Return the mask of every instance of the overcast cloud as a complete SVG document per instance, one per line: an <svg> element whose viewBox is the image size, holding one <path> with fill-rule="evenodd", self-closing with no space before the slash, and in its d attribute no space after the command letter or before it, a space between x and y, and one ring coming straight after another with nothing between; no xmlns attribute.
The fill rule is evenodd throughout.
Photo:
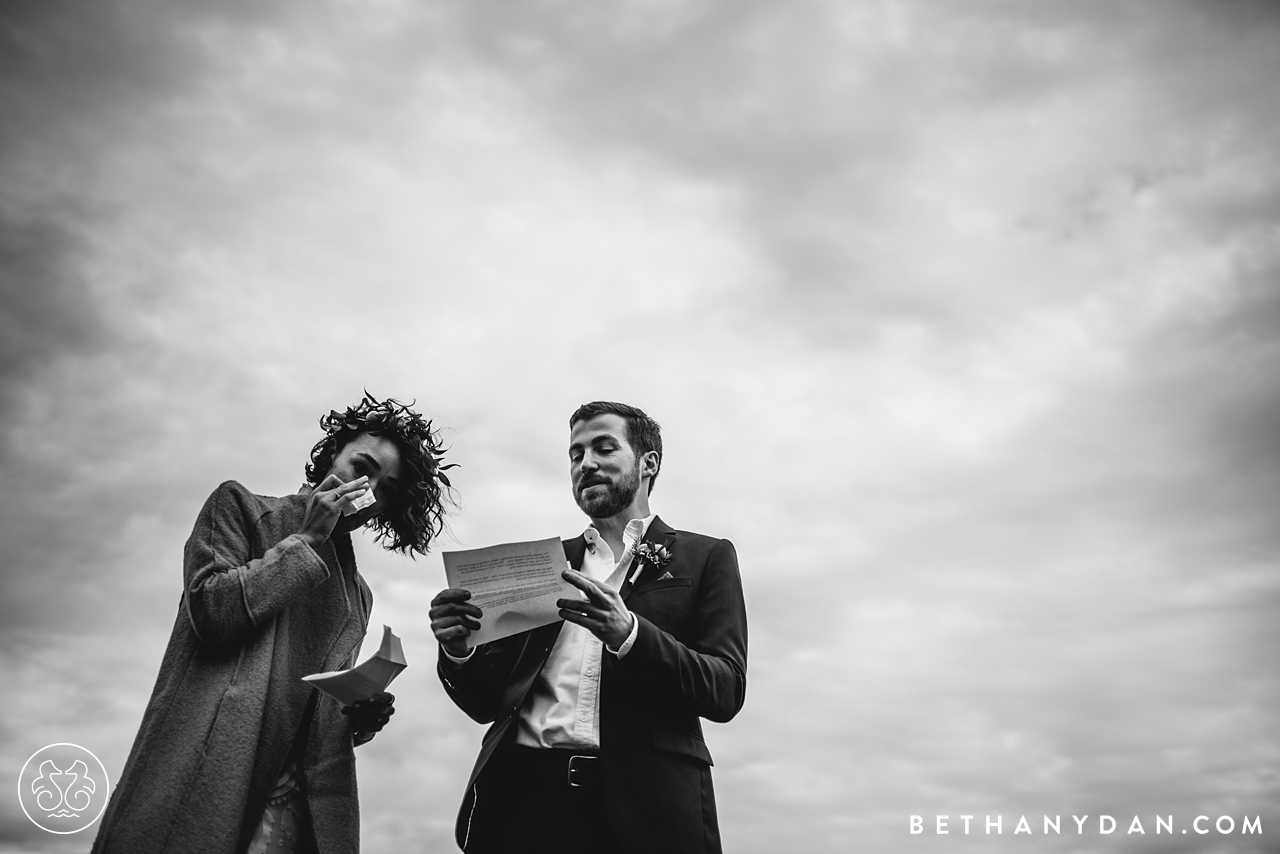
<svg viewBox="0 0 1280 854"><path fill-rule="evenodd" d="M727 851L1276 851L1280 822L1280 527L1280 218L1280 10L1266 0L1016 3L1003 0L748 2L191 2L31 0L0 6L0 681L0 773L11 775L42 745L63 740L89 746L118 777L149 696L180 594L181 548L205 495L228 477L272 496L297 490L321 414L371 393L411 400L447 432L460 506L440 549L578 533L585 523L568 494L567 417L580 402L604 397L639 404L663 424L667 453L653 508L673 525L733 539L741 560L751 627L748 701L735 722L707 727ZM358 753L365 852L444 851L482 730L449 703L435 679L427 606L445 581L438 552L412 563L358 538L358 561L377 598L366 651L390 623L408 653L393 726ZM8 795L0 799L0 852L84 851L96 827L68 840L41 832ZM1237 834L1155 836L1155 815L1235 817ZM951 835L909 834L911 815L951 815ZM1063 816L1062 837L1041 835L1043 814ZM1242 816L1261 816L1262 836L1239 835ZM1117 817L1115 834L1097 833L1098 814ZM983 833L986 816L1003 816L1002 835ZM1024 813L1035 834L1012 833ZM1081 836L1068 816L1091 816Z"/></svg>

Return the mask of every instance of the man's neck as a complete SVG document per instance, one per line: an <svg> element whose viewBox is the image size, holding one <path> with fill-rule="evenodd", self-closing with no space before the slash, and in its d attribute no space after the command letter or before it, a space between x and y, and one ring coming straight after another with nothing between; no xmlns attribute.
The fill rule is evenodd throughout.
<svg viewBox="0 0 1280 854"><path fill-rule="evenodd" d="M629 506L613 516L600 518L591 517L592 525L610 547L616 559L621 556L623 549L623 534L628 523L633 520L647 518L650 514L647 496L642 485L635 498Z"/></svg>

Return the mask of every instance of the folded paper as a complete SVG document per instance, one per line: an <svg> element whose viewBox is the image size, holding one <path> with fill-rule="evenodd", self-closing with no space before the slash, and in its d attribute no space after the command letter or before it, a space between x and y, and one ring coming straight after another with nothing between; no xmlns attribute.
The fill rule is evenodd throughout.
<svg viewBox="0 0 1280 854"><path fill-rule="evenodd" d="M384 692L394 678L407 666L400 639L394 635L389 627L384 625L384 632L380 648L370 659L352 669L304 676L302 680L324 692L346 706Z"/></svg>

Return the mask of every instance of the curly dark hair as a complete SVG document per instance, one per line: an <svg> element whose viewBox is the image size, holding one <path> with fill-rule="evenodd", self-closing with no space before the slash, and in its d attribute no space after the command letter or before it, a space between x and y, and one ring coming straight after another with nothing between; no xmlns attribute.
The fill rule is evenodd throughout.
<svg viewBox="0 0 1280 854"><path fill-rule="evenodd" d="M318 421L327 434L311 450L311 462L305 466L306 481L316 487L328 473L338 452L353 439L362 434L384 437L392 441L400 453L403 478L405 485L403 499L366 523L377 532L375 539L389 550L426 556L431 541L444 527L445 504L453 502L449 494L452 485L444 472L458 464L441 465L445 449L431 422L395 399L380 401L366 391L361 402L342 413L333 410Z"/></svg>

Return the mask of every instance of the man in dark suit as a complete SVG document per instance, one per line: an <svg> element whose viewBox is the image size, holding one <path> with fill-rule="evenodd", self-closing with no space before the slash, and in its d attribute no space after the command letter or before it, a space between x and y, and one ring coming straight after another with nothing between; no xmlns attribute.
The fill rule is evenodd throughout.
<svg viewBox="0 0 1280 854"><path fill-rule="evenodd" d="M466 639L484 617L465 590L449 588L432 600L432 629L441 646L437 673L453 701L478 723L489 723L456 823L457 844L469 854L523 852L721 852L710 770L712 759L703 740L700 718L725 723L737 714L745 698L747 637L746 614L735 551L729 541L672 529L649 511L649 497L663 460L659 425L636 407L599 401L580 407L570 419L570 472L575 500L592 522L583 534L563 544L570 566L564 577L581 590L583 597L559 600L563 621L469 650Z"/></svg>

